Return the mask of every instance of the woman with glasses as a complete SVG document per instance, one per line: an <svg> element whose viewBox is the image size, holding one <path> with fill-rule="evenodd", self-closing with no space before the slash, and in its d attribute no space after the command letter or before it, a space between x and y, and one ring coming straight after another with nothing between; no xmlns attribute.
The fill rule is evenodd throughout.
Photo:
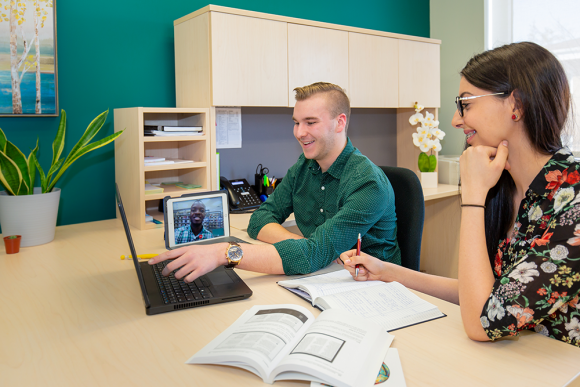
<svg viewBox="0 0 580 387"><path fill-rule="evenodd" d="M355 264L361 265L357 280L397 281L413 289L459 304L465 331L470 338L480 341L494 340L507 336L516 336L520 330L531 329L542 334L580 347L580 175L580 165L563 145L561 140L572 100L563 67L549 51L533 43L524 42L507 45L474 56L462 70L456 111L451 124L465 133L467 146L460 159L462 212L460 232L458 280L425 274L384 262L364 254L358 257L354 250L343 253L340 257L355 278Z"/></svg>

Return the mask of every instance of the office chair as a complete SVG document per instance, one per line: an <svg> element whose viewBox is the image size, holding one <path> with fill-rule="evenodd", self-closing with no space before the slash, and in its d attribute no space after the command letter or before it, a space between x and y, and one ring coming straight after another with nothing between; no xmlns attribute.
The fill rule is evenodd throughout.
<svg viewBox="0 0 580 387"><path fill-rule="evenodd" d="M422 187L418 178L414 172L406 168L382 166L381 168L391 183L395 196L395 201L397 220L397 239L401 252L401 266L418 271L420 270L420 258L422 235L425 212L425 205Z"/></svg>

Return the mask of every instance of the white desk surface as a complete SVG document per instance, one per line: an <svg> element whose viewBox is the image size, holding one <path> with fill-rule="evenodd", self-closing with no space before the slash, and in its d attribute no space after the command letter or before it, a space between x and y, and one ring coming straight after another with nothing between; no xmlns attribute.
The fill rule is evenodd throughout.
<svg viewBox="0 0 580 387"><path fill-rule="evenodd" d="M55 241L41 246L22 248L18 255L0 254L0 386L229 386L264 385L259 377L238 368L218 366L185 365L185 361L230 325L246 310L255 305L293 303L309 306L306 302L274 283L284 277L237 271L255 293L249 299L151 316L146 316L138 283L131 261L119 259L128 249L121 221L112 220L58 227ZM525 333L518 339L486 344L469 340L463 330L458 306L418 293L437 306L447 317L396 331L393 347L398 348L408 386L562 386L580 371L580 349L533 333ZM164 252L163 229L141 231L132 229L138 254ZM298 382L276 382L277 386L308 386ZM246 233L234 229L235 236L248 238ZM315 315L320 312L310 306Z"/></svg>

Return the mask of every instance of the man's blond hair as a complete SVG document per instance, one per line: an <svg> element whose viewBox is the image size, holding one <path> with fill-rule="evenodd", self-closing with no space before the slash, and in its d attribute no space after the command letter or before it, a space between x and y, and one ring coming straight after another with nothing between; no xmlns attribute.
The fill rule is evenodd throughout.
<svg viewBox="0 0 580 387"><path fill-rule="evenodd" d="M346 114L346 119L345 134L348 127L350 116L350 101L344 90L339 86L334 84L323 82L317 82L310 85L302 87L294 88L296 101L302 101L316 94L324 94L327 100L328 108L332 118L336 118L341 114Z"/></svg>

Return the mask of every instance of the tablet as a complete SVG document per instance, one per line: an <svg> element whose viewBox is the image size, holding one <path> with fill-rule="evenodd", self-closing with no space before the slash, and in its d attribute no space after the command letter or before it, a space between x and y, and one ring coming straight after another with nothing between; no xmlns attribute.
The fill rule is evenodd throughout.
<svg viewBox="0 0 580 387"><path fill-rule="evenodd" d="M176 198L164 197L165 235L166 248L171 249L194 244L203 244L224 242L230 239L229 213L227 191L213 191L186 195Z"/></svg>

